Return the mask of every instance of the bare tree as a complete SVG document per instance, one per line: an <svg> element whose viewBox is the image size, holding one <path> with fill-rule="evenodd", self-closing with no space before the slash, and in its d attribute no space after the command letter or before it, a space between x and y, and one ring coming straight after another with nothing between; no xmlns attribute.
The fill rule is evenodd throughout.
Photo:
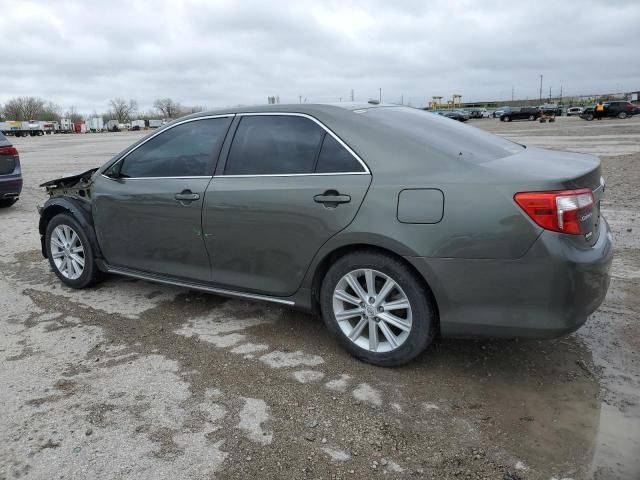
<svg viewBox="0 0 640 480"><path fill-rule="evenodd" d="M194 105L196 106L187 106L182 108L182 112L181 112L183 115L196 113L205 111L207 107L199 105Z"/></svg>
<svg viewBox="0 0 640 480"><path fill-rule="evenodd" d="M67 111L66 111L64 116L70 119L72 123L80 122L84 122L84 117L80 114L77 111L75 106L71 105Z"/></svg>
<svg viewBox="0 0 640 480"><path fill-rule="evenodd" d="M61 115L60 114L61 109L58 105L52 102L47 102L44 106L41 112L37 115L37 119L47 121L59 121Z"/></svg>
<svg viewBox="0 0 640 480"><path fill-rule="evenodd" d="M161 99L156 99L153 105L165 118L176 118L182 115L182 107L179 102L177 102L170 98L165 98Z"/></svg>
<svg viewBox="0 0 640 480"><path fill-rule="evenodd" d="M125 123L129 121L131 117L137 110L137 102L131 98L128 103L125 99L119 98L115 98L110 100L109 104L110 106L110 110L109 114L120 123Z"/></svg>
<svg viewBox="0 0 640 480"><path fill-rule="evenodd" d="M45 111L45 101L36 97L17 97L7 101L4 107L4 113L5 117L11 120L16 120L20 121L36 119Z"/></svg>

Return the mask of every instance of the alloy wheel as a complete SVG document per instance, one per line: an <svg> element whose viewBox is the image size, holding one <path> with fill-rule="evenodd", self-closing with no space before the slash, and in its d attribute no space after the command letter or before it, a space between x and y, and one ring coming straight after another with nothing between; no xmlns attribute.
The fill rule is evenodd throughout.
<svg viewBox="0 0 640 480"><path fill-rule="evenodd" d="M343 276L337 284L333 293L333 310L335 318L341 330L349 340L364 349L377 353L390 352L400 347L408 339L412 326L412 311L409 299L397 282L384 273L371 269L358 269L350 272Z"/></svg>
<svg viewBox="0 0 640 480"><path fill-rule="evenodd" d="M78 279L82 274L84 270L85 260L85 252L80 238L76 232L68 225L60 224L51 232L50 245L51 256L58 271L66 278L73 280Z"/></svg>

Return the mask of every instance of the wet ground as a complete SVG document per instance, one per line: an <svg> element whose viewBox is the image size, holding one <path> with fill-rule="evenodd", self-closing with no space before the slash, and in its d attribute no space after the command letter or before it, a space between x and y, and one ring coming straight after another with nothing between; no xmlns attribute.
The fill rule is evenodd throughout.
<svg viewBox="0 0 640 480"><path fill-rule="evenodd" d="M37 185L45 179L99 165L140 136L133 133L74 135L17 139L25 177L24 195L16 205L0 214L0 478L149 478L339 478L636 479L640 477L640 118L594 122L563 118L554 124L477 120L472 124L527 144L601 154L608 187L603 210L614 231L616 248L611 288L604 304L575 335L551 341L496 341L442 340L411 365L396 369L382 369L359 363L340 350L317 318L271 305L235 300L112 276L91 290L77 291L61 286L39 253L36 205L45 199Z"/></svg>

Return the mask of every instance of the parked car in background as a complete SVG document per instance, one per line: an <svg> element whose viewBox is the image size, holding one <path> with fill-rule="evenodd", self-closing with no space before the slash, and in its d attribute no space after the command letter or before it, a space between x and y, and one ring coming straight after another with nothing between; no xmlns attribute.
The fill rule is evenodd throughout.
<svg viewBox="0 0 640 480"><path fill-rule="evenodd" d="M504 107L499 107L495 110L493 112L493 118L500 118L501 115L506 112L510 111L513 108L508 106L502 106Z"/></svg>
<svg viewBox="0 0 640 480"><path fill-rule="evenodd" d="M445 117L462 122L465 122L469 120L469 116L466 112L459 110L442 110L435 113Z"/></svg>
<svg viewBox="0 0 640 480"><path fill-rule="evenodd" d="M475 108L470 111L469 117L470 115L470 118L489 118L489 113L486 108Z"/></svg>
<svg viewBox="0 0 640 480"><path fill-rule="evenodd" d="M541 112L538 108L532 107L516 107L502 113L499 117L501 121L509 122L513 120L528 120L533 121L537 119L541 116Z"/></svg>
<svg viewBox="0 0 640 480"><path fill-rule="evenodd" d="M72 288L87 288L105 272L224 295L272 302L320 312L330 332L355 357L380 366L398 366L419 355L438 335L555 337L576 330L603 301L608 287L613 248L609 226L599 210L604 186L599 158L591 155L529 148L477 129L416 109L399 106L345 103L338 105L278 105L233 108L191 115L149 134L101 166L78 175L54 179L43 184L50 197L40 210L39 229L43 252L57 278Z"/></svg>
<svg viewBox="0 0 640 480"><path fill-rule="evenodd" d="M612 101L604 103L604 112L602 115L603 118L618 118L623 119L634 115L636 106L632 103L628 101ZM595 113L595 106L586 107L580 117L586 120L590 121L596 118Z"/></svg>
<svg viewBox="0 0 640 480"><path fill-rule="evenodd" d="M0 208L4 208L9 207L18 201L20 195L22 190L23 183L18 151L1 132L0 134Z"/></svg>
<svg viewBox="0 0 640 480"><path fill-rule="evenodd" d="M539 107L539 111L544 115L549 116L551 115L556 116L561 116L562 114L562 107L556 104L545 104Z"/></svg>
<svg viewBox="0 0 640 480"><path fill-rule="evenodd" d="M570 107L568 108L567 109L567 116L579 116L583 113L584 109L583 107Z"/></svg>

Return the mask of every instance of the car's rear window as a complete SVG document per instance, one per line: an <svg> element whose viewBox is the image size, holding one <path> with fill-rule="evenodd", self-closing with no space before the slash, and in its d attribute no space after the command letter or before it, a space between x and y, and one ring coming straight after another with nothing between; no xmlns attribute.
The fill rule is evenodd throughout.
<svg viewBox="0 0 640 480"><path fill-rule="evenodd" d="M434 149L449 155L480 163L512 155L522 151L523 146L476 128L442 116L421 110L407 107L380 107L358 111L372 121L380 123L390 130L394 130L409 140L422 144L427 148Z"/></svg>

